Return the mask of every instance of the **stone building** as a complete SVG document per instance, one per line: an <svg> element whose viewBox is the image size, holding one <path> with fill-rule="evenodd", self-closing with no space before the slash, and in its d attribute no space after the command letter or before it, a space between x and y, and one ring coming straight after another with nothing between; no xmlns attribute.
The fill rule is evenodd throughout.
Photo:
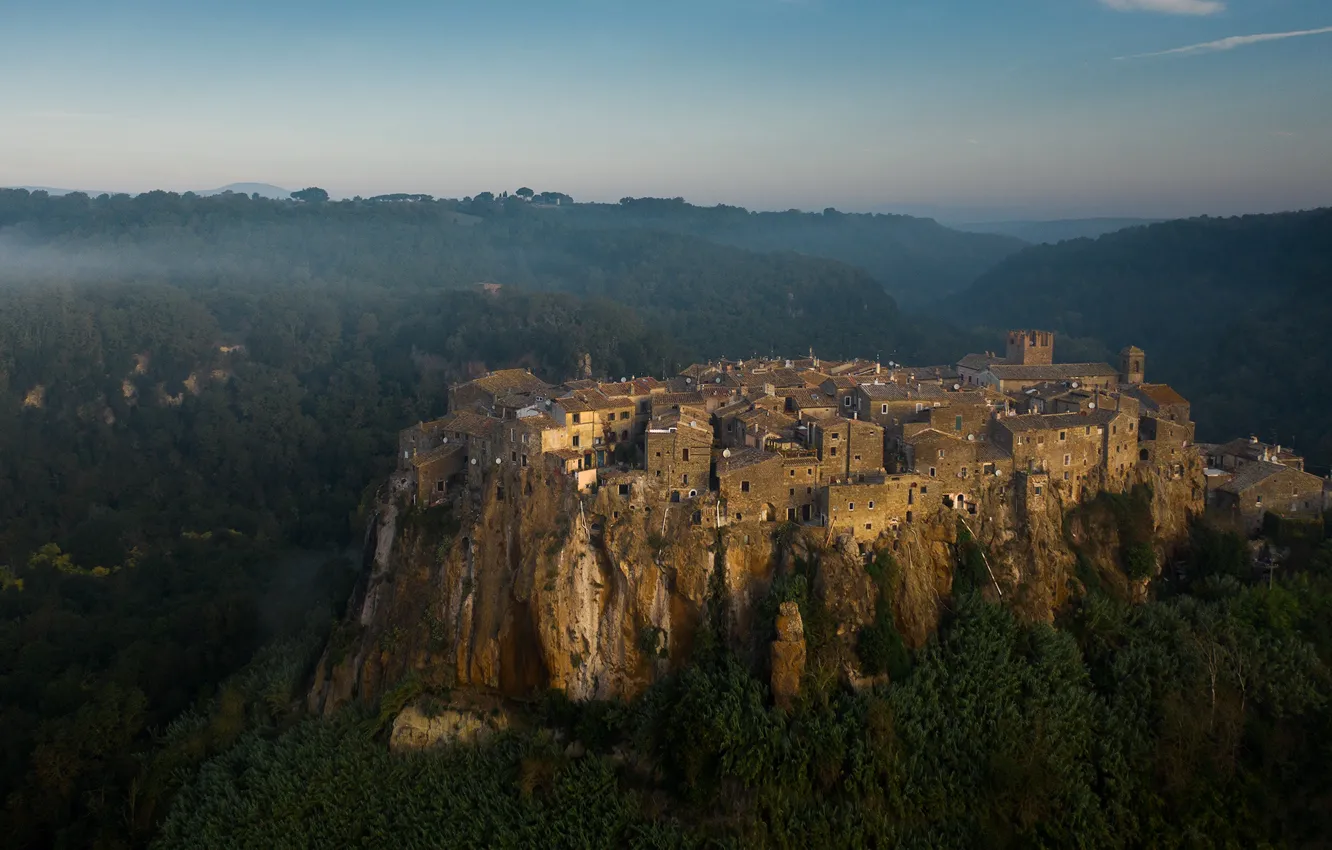
<svg viewBox="0 0 1332 850"><path fill-rule="evenodd" d="M1261 462L1279 464L1300 471L1304 471L1304 459L1286 447L1261 442L1255 436L1247 439L1237 439L1221 444L1204 447L1208 466L1226 471L1234 472L1248 464Z"/></svg>
<svg viewBox="0 0 1332 850"><path fill-rule="evenodd" d="M1286 518L1303 519L1317 519L1326 508L1324 493L1324 479L1285 465L1264 461L1255 461L1246 464L1210 494L1215 516L1229 520L1250 533L1257 532L1262 526L1264 514L1269 512Z"/></svg>
<svg viewBox="0 0 1332 850"><path fill-rule="evenodd" d="M812 420L806 422L809 446L817 452L822 481L826 483L836 480L844 480L871 473L884 471L884 430L874 422L841 418Z"/></svg>
<svg viewBox="0 0 1332 850"><path fill-rule="evenodd" d="M498 415L497 401L507 398L522 397L526 403L521 406L550 398L554 389L525 369L510 369L492 372L481 378L449 387L448 405L449 411L467 411Z"/></svg>
<svg viewBox="0 0 1332 850"><path fill-rule="evenodd" d="M1063 483L1077 497L1095 469L1112 476L1128 474L1137 460L1137 421L1123 412L1111 410L1098 410L1085 414L1033 414L1005 417L996 421L994 442L1011 455L1015 470L1047 472L1055 483Z"/></svg>
<svg viewBox="0 0 1332 850"><path fill-rule="evenodd" d="M1143 383L1145 376L1145 351L1134 346L1128 346L1121 350L1120 355L1119 381L1128 385L1137 385Z"/></svg>
<svg viewBox="0 0 1332 850"><path fill-rule="evenodd" d="M713 432L706 423L684 417L678 412L670 412L654 419L646 433L645 443L647 478L649 486L663 489L672 501L696 497L710 488L711 463Z"/></svg>
<svg viewBox="0 0 1332 850"><path fill-rule="evenodd" d="M421 453L415 454L407 461L411 476L410 480L415 504L430 506L440 503L451 491L456 480L465 470L467 459L465 446L461 442L439 446Z"/></svg>
<svg viewBox="0 0 1332 850"><path fill-rule="evenodd" d="M787 470L781 455L756 448L725 449L716 462L719 495L724 504L726 522L758 521L773 522L785 517L789 488L785 479Z"/></svg>
<svg viewBox="0 0 1332 850"><path fill-rule="evenodd" d="M636 413L636 404L626 396L608 396L597 390L578 390L552 400L551 417L568 431L569 447L581 450L590 455L593 466L603 466L610 462L615 451L622 447L628 450L633 444L633 423Z"/></svg>
<svg viewBox="0 0 1332 850"><path fill-rule="evenodd" d="M1048 331L1026 330L1008 331L1006 343L1006 362L1015 365L1050 365L1053 361L1054 334Z"/></svg>
<svg viewBox="0 0 1332 850"><path fill-rule="evenodd" d="M833 534L850 533L857 542L864 543L871 542L883 533L913 521L916 516L927 514L940 504L939 496L930 492L931 481L913 474L879 476L870 480L832 484L826 488L822 508L823 518Z"/></svg>

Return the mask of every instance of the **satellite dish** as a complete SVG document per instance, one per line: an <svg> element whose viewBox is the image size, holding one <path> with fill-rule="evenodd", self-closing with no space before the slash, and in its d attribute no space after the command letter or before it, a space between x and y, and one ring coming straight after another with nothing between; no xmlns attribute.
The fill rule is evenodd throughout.
<svg viewBox="0 0 1332 850"><path fill-rule="evenodd" d="M476 458L472 458L470 462L473 466L477 464L477 460Z"/></svg>
<svg viewBox="0 0 1332 850"><path fill-rule="evenodd" d="M500 465L502 462L502 458L497 457L495 460L496 465Z"/></svg>
<svg viewBox="0 0 1332 850"><path fill-rule="evenodd" d="M691 384L692 382L692 378L688 378L687 376L686 380L686 384Z"/></svg>
<svg viewBox="0 0 1332 850"><path fill-rule="evenodd" d="M732 454L730 449L728 448L723 450L722 454L724 458L730 458Z"/></svg>
<svg viewBox="0 0 1332 850"><path fill-rule="evenodd" d="M955 391L960 390L960 384L956 383L952 386Z"/></svg>
<svg viewBox="0 0 1332 850"><path fill-rule="evenodd" d="M1075 389L1077 389L1079 385L1080 384L1076 381L1072 381L1074 382L1071 382L1071 387Z"/></svg>
<svg viewBox="0 0 1332 850"><path fill-rule="evenodd" d="M714 379L715 383L720 384L722 381L722 377L718 376Z"/></svg>
<svg viewBox="0 0 1332 850"><path fill-rule="evenodd" d="M973 434L968 434L967 439L970 443L975 441L975 435Z"/></svg>
<svg viewBox="0 0 1332 850"><path fill-rule="evenodd" d="M1096 403L1094 402L1089 402L1088 406L1090 410L1091 409L1095 409L1096 407Z"/></svg>

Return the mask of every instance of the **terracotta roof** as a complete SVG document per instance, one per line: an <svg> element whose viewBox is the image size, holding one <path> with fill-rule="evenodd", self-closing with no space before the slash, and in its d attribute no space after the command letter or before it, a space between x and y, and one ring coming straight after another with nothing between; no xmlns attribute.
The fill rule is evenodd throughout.
<svg viewBox="0 0 1332 850"><path fill-rule="evenodd" d="M772 460L780 460L780 455L756 448L750 447L741 449L728 449L729 457L724 453L717 459L717 469L718 475L728 474Z"/></svg>
<svg viewBox="0 0 1332 850"><path fill-rule="evenodd" d="M1031 380L1046 381L1071 380L1087 377L1113 377L1119 374L1117 369L1103 363L1041 364L1018 365L997 363L988 367L988 371L995 377L1001 380Z"/></svg>
<svg viewBox="0 0 1332 850"><path fill-rule="evenodd" d="M582 412L635 407L634 403L630 398L623 396L609 396L597 390L577 390L567 395L553 400L568 412Z"/></svg>
<svg viewBox="0 0 1332 850"><path fill-rule="evenodd" d="M503 420L468 411L458 411L445 417L437 422L439 430L464 434L468 436L484 438L491 438L496 428L502 425Z"/></svg>
<svg viewBox="0 0 1332 850"><path fill-rule="evenodd" d="M1186 404L1190 403L1184 397L1167 384L1142 384L1137 386L1138 393L1148 398L1158 406Z"/></svg>
<svg viewBox="0 0 1332 850"><path fill-rule="evenodd" d="M672 393L663 393L652 396L651 401L654 408L661 406L692 405L702 406L706 403L703 394L699 392L674 392Z"/></svg>
<svg viewBox="0 0 1332 850"><path fill-rule="evenodd" d="M983 371L987 368L992 365L1004 363L1006 358L993 354L977 354L973 353L965 356L958 361L957 365L958 369L965 368L977 371Z"/></svg>
<svg viewBox="0 0 1332 850"><path fill-rule="evenodd" d="M816 390L804 388L786 389L779 391L780 395L787 398L799 409L823 408L836 408L838 403L836 398Z"/></svg>
<svg viewBox="0 0 1332 850"><path fill-rule="evenodd" d="M1098 409L1085 413L1032 414L999 418L997 422L1011 432L1073 428L1091 425L1106 425L1122 413L1114 410Z"/></svg>
<svg viewBox="0 0 1332 850"><path fill-rule="evenodd" d="M493 394L499 394L509 392L531 392L548 391L552 388L543 381L524 369L507 369L493 372L484 377L477 379L469 383L484 389Z"/></svg>
<svg viewBox="0 0 1332 850"><path fill-rule="evenodd" d="M839 375L837 376L825 376L824 384L831 382L836 389L851 389L863 383L852 376Z"/></svg>
<svg viewBox="0 0 1332 850"><path fill-rule="evenodd" d="M1218 489L1233 493L1239 493L1256 485L1279 473L1291 471L1289 467L1278 464L1258 461L1246 464L1236 471L1230 480L1221 485Z"/></svg>
<svg viewBox="0 0 1332 850"><path fill-rule="evenodd" d="M558 423L548 415L544 413L539 413L534 415L524 416L519 417L516 421L526 427L542 431L563 429L563 426Z"/></svg>
<svg viewBox="0 0 1332 850"><path fill-rule="evenodd" d="M412 457L410 461L413 467L418 468L423 465L440 460L452 455L465 453L465 447L458 443L441 445L427 452L419 453Z"/></svg>

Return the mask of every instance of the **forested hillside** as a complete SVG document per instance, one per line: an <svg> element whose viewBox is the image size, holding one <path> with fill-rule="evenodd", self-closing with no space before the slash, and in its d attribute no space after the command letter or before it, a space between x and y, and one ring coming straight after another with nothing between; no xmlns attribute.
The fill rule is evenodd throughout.
<svg viewBox="0 0 1332 850"><path fill-rule="evenodd" d="M1222 219L1203 218L1167 222L1103 236L1028 249L1006 260L964 291L940 304L939 313L994 329L1012 326L1052 328L1067 337L1082 338L1081 356L1113 356L1123 345L1134 344L1147 350L1148 379L1170 382L1193 401L1200 440L1222 439L1251 434L1300 449L1325 468L1332 460L1332 397L1324 392L1328 329L1332 311L1332 209L1306 212Z"/></svg>
<svg viewBox="0 0 1332 850"><path fill-rule="evenodd" d="M830 208L821 213L752 211L732 206L701 207L688 204L682 199L626 198L617 205L581 204L547 211L582 226L610 228L634 227L699 236L720 243L761 251L795 251L813 256L835 259L868 271L902 306L915 306L962 288L1007 256L1021 249L1025 243L1013 237L984 233L961 233L929 219L900 215L842 213Z"/></svg>

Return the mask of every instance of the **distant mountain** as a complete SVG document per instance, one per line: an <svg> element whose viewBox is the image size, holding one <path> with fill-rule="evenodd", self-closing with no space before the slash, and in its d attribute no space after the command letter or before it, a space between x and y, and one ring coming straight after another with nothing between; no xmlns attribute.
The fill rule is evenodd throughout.
<svg viewBox="0 0 1332 850"><path fill-rule="evenodd" d="M1112 357L1123 346L1134 343L1147 351L1148 380L1169 381L1193 401L1202 440L1255 435L1303 450L1320 468L1332 463L1332 395L1327 394L1328 331L1332 318L1332 208L1298 213L1178 220L1124 230L1100 237L1031 247L1005 260L966 289L938 304L941 316L990 328L990 336L1004 327L1044 327L1065 334L1064 356L1057 338L1056 357Z"/></svg>
<svg viewBox="0 0 1332 850"><path fill-rule="evenodd" d="M233 183L216 189L196 190L195 194L202 196L211 196L230 192L249 195L258 194L264 198L280 200L290 199L291 191L271 184L261 183Z"/></svg>
<svg viewBox="0 0 1332 850"><path fill-rule="evenodd" d="M954 229L966 232L1007 235L1035 244L1051 244L1072 239L1097 237L1127 228L1159 223L1161 219L1127 218L1085 218L1041 221L1018 220L983 222L955 223L949 225Z"/></svg>
<svg viewBox="0 0 1332 850"><path fill-rule="evenodd" d="M1026 246L1025 242L1009 236L959 232L930 219L901 215L841 213L830 208L821 213L789 212L755 212L732 206L699 207L678 199L625 199L619 204L582 204L551 209L551 213L576 226L612 229L629 227L698 236L714 242L761 252L791 252L840 261L867 271L903 307L917 306L964 287L1001 260Z"/></svg>

